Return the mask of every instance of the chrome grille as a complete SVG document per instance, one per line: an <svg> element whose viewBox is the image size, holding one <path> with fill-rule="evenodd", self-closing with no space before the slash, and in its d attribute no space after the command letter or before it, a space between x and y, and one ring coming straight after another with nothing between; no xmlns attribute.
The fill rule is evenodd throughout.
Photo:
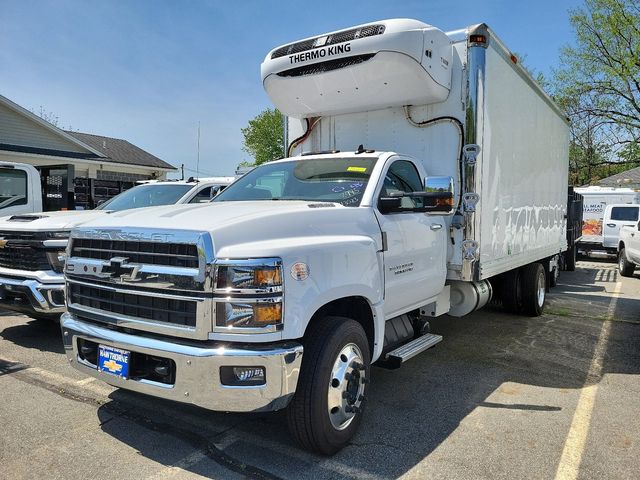
<svg viewBox="0 0 640 480"><path fill-rule="evenodd" d="M385 26L380 23L375 25L370 25L359 28L341 31L327 36L326 41L316 46L316 41L321 38L325 37L321 35L312 39L302 41L283 46L273 52L271 59L279 58L284 56L298 53L316 48L320 48L328 45L332 45L358 39L382 34L385 30Z"/></svg>
<svg viewBox="0 0 640 480"><path fill-rule="evenodd" d="M78 229L71 232L69 255L65 267L68 311L93 321L110 324L124 328L187 338L206 339L213 328L213 245L209 234L205 232L134 228L104 229Z"/></svg>
<svg viewBox="0 0 640 480"><path fill-rule="evenodd" d="M195 328L196 324L196 318L197 302L185 299L177 299L151 295L142 295L131 292L124 293L95 286L69 283L67 294L70 303L103 311L142 319Z"/></svg>
<svg viewBox="0 0 640 480"><path fill-rule="evenodd" d="M45 232L30 232L0 231L0 238L7 242L2 249L0 247L0 267L30 271L51 270L42 241L47 239Z"/></svg>
<svg viewBox="0 0 640 480"><path fill-rule="evenodd" d="M78 238L72 240L71 255L76 257L105 260L118 256L126 257L129 262L154 265L161 265L192 268L197 268L199 264L197 248L194 244L171 243L163 243L144 241L109 240L101 239Z"/></svg>

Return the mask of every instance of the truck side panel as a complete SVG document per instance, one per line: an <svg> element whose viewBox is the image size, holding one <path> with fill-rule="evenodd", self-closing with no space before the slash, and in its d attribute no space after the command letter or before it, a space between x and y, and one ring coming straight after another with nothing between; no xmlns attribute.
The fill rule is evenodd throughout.
<svg viewBox="0 0 640 480"><path fill-rule="evenodd" d="M478 133L481 150L479 161L480 174L476 178L476 186L480 199L476 221L476 240L479 244L480 265L478 278L483 279L560 252L566 248L566 190L568 182L568 124L550 104L544 94L528 81L500 46L492 40L487 50L483 94L483 122Z"/></svg>

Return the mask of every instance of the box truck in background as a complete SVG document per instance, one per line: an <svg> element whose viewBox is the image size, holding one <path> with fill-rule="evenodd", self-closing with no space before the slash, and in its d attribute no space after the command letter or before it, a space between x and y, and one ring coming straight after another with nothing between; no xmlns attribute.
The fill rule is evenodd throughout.
<svg viewBox="0 0 640 480"><path fill-rule="evenodd" d="M617 230L608 232L610 239L605 246L604 236L606 227L605 212L608 205L619 204L640 204L640 193L630 188L589 186L575 188L575 191L583 196L583 219L582 236L578 244L579 250L587 254L593 251L606 252L613 254L617 254Z"/></svg>

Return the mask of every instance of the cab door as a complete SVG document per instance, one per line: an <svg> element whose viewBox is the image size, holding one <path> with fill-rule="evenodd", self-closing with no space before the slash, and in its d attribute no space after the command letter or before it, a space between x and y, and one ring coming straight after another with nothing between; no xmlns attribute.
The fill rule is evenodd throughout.
<svg viewBox="0 0 640 480"><path fill-rule="evenodd" d="M423 200L403 197L401 211L382 214L377 207L375 211L385 242L384 258L385 312L386 318L391 318L426 304L442 290L446 277L446 246L447 228L443 217L438 215L430 215L412 210L423 205L417 203ZM423 181L416 167L411 161L400 159L390 160L385 172L383 184L378 188L378 198L401 192L407 193L424 190Z"/></svg>

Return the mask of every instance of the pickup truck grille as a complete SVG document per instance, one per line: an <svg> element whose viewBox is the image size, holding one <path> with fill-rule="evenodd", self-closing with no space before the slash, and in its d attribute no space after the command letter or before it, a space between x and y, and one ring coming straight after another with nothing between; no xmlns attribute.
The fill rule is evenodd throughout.
<svg viewBox="0 0 640 480"><path fill-rule="evenodd" d="M45 232L24 232L0 231L0 239L5 242L4 246L0 250L0 267L21 270L35 271L42 270L51 270L42 242L46 237Z"/></svg>
<svg viewBox="0 0 640 480"><path fill-rule="evenodd" d="M130 263L137 263L151 265L161 265L192 268L197 268L199 264L198 254L196 245L188 244L114 240L78 238L73 240L71 255L77 257L104 260L108 260L114 257L126 257Z"/></svg>
<svg viewBox="0 0 640 480"><path fill-rule="evenodd" d="M120 328L193 339L207 339L213 327L213 244L207 232L135 228L122 228L79 229L72 231L65 271L67 291L67 307L70 312L94 322L105 323Z"/></svg>
<svg viewBox="0 0 640 480"><path fill-rule="evenodd" d="M129 293L125 293L108 290L95 286L81 285L70 283L68 290L68 298L72 304L88 307L92 309L143 319L183 326L196 327L196 302L187 300L167 298Z"/></svg>

